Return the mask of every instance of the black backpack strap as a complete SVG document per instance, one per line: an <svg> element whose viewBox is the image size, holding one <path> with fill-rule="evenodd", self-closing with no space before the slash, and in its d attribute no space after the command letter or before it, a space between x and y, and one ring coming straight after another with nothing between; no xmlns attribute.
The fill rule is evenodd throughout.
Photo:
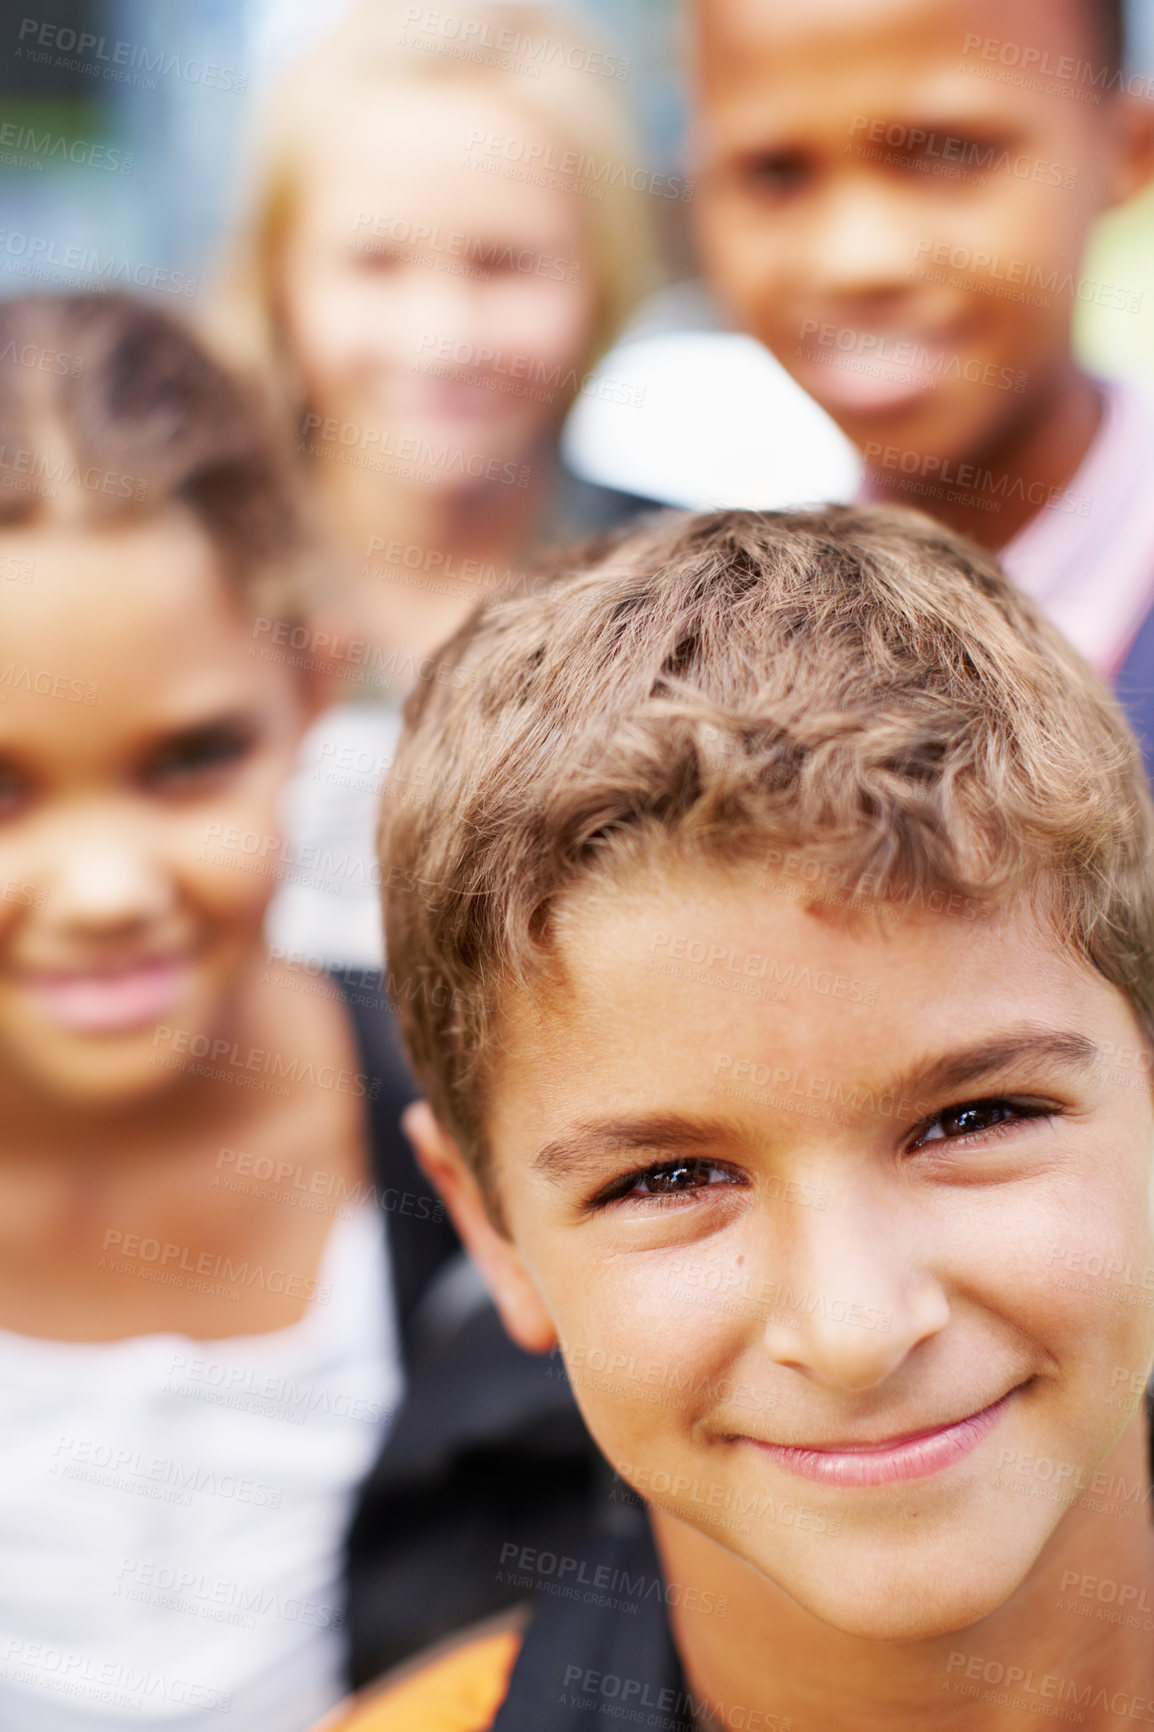
<svg viewBox="0 0 1154 1732"><path fill-rule="evenodd" d="M364 1487L347 1543L348 1629L352 1681L358 1687L443 1638L525 1600L524 1588L507 1573L508 1550L531 1546L569 1555L585 1545L610 1472L588 1436L558 1361L526 1353L509 1339L491 1302L484 1302L449 1332L422 1332L405 1396L382 1454Z"/></svg>
<svg viewBox="0 0 1154 1732"><path fill-rule="evenodd" d="M694 1701L686 1686L666 1611L666 1583L647 1522L642 1515L631 1532L622 1532L616 1540L592 1545L583 1556L549 1560L551 1572L570 1565L565 1582L528 1577L540 1597L513 1668L505 1699L490 1728L497 1732L603 1732L609 1713L639 1725L660 1726L668 1732L693 1732L706 1705ZM529 1553L530 1565L539 1553Z"/></svg>
<svg viewBox="0 0 1154 1732"><path fill-rule="evenodd" d="M393 1283L405 1361L410 1357L409 1326L423 1294L440 1268L460 1251L460 1241L437 1194L420 1169L400 1123L402 1112L420 1096L405 1060L396 1024L379 972L346 968L331 970L352 1022L366 1084L366 1111L375 1194L384 1217L389 1246Z"/></svg>

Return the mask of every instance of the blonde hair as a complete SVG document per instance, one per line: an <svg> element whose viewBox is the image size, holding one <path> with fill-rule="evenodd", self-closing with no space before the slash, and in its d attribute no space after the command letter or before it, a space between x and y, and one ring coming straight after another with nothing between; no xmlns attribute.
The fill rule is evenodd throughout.
<svg viewBox="0 0 1154 1732"><path fill-rule="evenodd" d="M591 69L602 62L628 70L628 63L604 51L573 29L563 13L548 6L464 1L453 10L466 39L515 43L512 55L435 39L415 45L406 39L399 0L361 0L330 38L288 70L259 110L247 204L236 227L208 323L213 340L231 360L287 385L289 395L301 396L278 305L283 253L296 213L305 160L362 92L400 83L434 89L482 85L551 132L576 163L564 176L585 213L595 292L593 329L581 368L590 365L614 340L631 311L657 281L657 246L649 196L634 183L647 180L616 78ZM516 70L518 45L530 70Z"/></svg>
<svg viewBox="0 0 1154 1732"><path fill-rule="evenodd" d="M1154 1030L1154 817L1139 751L1118 706L1102 682L985 553L918 513L863 508L669 517L561 560L538 596L493 596L449 643L406 707L406 726L383 804L381 847L390 981L413 1069L436 1114L483 1174L485 1093L506 994L546 977L559 907L575 887L662 855L770 866L795 849L844 906L940 908L942 893L997 904L1024 895L1068 947L1126 995L1147 1035ZM437 767L413 800L421 765Z"/></svg>

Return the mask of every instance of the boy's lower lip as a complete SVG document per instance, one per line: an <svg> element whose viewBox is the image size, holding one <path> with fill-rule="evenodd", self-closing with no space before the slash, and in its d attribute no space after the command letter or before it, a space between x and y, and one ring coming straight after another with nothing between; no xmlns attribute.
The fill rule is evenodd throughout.
<svg viewBox="0 0 1154 1732"><path fill-rule="evenodd" d="M916 348L916 359L896 359L893 345L861 354L830 351L827 361L811 363L807 370L806 388L831 411L891 413L918 403L935 391L946 375L942 369L957 349L953 342L925 339Z"/></svg>
<svg viewBox="0 0 1154 1732"><path fill-rule="evenodd" d="M990 1406L951 1424L873 1444L829 1449L793 1447L752 1440L758 1448L791 1472L817 1483L841 1487L864 1487L928 1477L968 1455L991 1432L1015 1392L1011 1391Z"/></svg>
<svg viewBox="0 0 1154 1732"><path fill-rule="evenodd" d="M856 374L835 365L814 369L807 383L812 392L831 412L891 412L920 402L934 390L938 380L925 375L901 379L889 379Z"/></svg>
<svg viewBox="0 0 1154 1732"><path fill-rule="evenodd" d="M88 1033L124 1032L150 1025L173 1008L186 987L188 973L187 964L175 961L151 961L115 971L104 972L46 973L30 977L29 989L44 1013L57 1025L73 1032Z"/></svg>

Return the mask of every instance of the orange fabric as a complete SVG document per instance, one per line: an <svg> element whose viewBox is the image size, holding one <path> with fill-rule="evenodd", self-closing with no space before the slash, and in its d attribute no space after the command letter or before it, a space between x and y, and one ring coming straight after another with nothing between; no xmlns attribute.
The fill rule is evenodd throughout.
<svg viewBox="0 0 1154 1732"><path fill-rule="evenodd" d="M522 1643L522 1632L506 1630L470 1641L410 1671L395 1682L351 1702L323 1723L323 1732L486 1732L505 1696L512 1668Z"/></svg>

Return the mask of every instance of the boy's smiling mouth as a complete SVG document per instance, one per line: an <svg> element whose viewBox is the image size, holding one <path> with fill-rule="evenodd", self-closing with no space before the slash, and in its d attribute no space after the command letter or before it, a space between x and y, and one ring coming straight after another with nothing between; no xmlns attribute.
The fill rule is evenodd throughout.
<svg viewBox="0 0 1154 1732"><path fill-rule="evenodd" d="M867 1487L927 1477L952 1465L974 1450L997 1424L1007 1406L1020 1389L1020 1385L985 1408L953 1422L876 1441L844 1443L833 1446L789 1446L747 1438L787 1470L819 1484L842 1487Z"/></svg>
<svg viewBox="0 0 1154 1732"><path fill-rule="evenodd" d="M957 320L948 325L917 324L876 326L855 325L827 326L816 342L812 335L806 339L806 359L798 369L807 387L834 411L882 412L906 406L937 390L952 363L960 366L963 326ZM834 341L828 341L824 332L834 332Z"/></svg>

